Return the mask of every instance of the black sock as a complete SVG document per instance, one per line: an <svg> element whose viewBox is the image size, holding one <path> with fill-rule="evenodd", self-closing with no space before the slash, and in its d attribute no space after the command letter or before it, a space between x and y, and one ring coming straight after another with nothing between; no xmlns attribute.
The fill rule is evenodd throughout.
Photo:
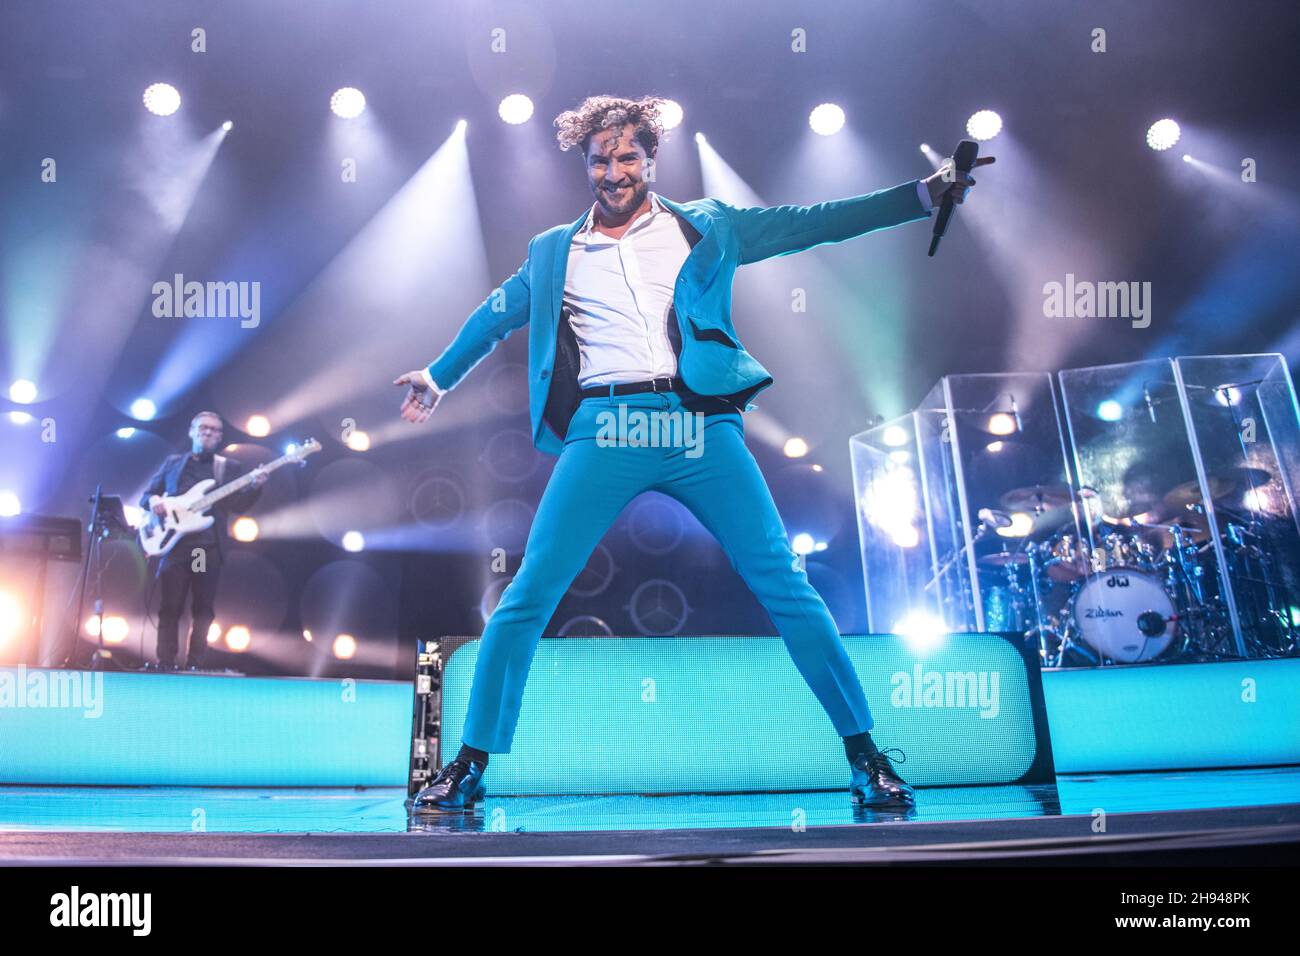
<svg viewBox="0 0 1300 956"><path fill-rule="evenodd" d="M456 757L470 759L484 766L488 765L489 755L487 752L470 747L463 743Z"/></svg>
<svg viewBox="0 0 1300 956"><path fill-rule="evenodd" d="M870 755L877 752L878 748L870 736L869 732L865 731L856 735L843 738L847 758L851 761L860 754Z"/></svg>

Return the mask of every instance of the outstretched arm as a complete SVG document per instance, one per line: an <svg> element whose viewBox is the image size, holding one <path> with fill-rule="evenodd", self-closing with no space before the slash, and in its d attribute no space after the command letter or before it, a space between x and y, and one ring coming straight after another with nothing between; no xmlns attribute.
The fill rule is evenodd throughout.
<svg viewBox="0 0 1300 956"><path fill-rule="evenodd" d="M863 195L805 206L793 205L742 208L718 203L731 221L740 245L740 264L746 264L777 256L788 255L828 243L839 242L877 230L929 217L929 205L923 205L921 197L925 191L923 181L914 180L894 187Z"/></svg>
<svg viewBox="0 0 1300 956"><path fill-rule="evenodd" d="M529 259L525 259L519 269L488 296L470 315L453 341L438 358L424 368L405 373L393 381L395 385L408 385L409 389L400 409L403 418L416 424L427 420L440 397L455 386L470 370L516 329L528 323L530 292L528 274Z"/></svg>
<svg viewBox="0 0 1300 956"><path fill-rule="evenodd" d="M741 264L802 251L823 244L842 241L882 229L928 217L932 208L949 194L959 204L976 181L969 175L957 173L949 161L930 177L863 195L806 206L792 205L740 208L718 202L730 219L741 246ZM977 159L975 166L982 166L994 162L993 156Z"/></svg>
<svg viewBox="0 0 1300 956"><path fill-rule="evenodd" d="M428 365L426 371L441 390L451 390L480 361L516 329L528 321L530 295L527 258L517 271L490 294L470 315L453 341L438 358Z"/></svg>

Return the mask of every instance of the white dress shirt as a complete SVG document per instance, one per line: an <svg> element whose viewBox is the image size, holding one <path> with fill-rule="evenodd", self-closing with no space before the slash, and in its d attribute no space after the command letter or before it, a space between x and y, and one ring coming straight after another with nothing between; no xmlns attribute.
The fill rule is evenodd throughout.
<svg viewBox="0 0 1300 956"><path fill-rule="evenodd" d="M677 360L668 335L668 321L678 275L691 249L675 217L651 190L650 205L617 240L594 229L595 204L570 244L563 298L572 313L570 323L580 350L579 387L643 381L677 374ZM924 210L933 208L925 181L917 180L918 198ZM433 382L426 368L422 371L426 383L439 395L444 391Z"/></svg>
<svg viewBox="0 0 1300 956"><path fill-rule="evenodd" d="M677 360L667 331L676 280L691 247L674 215L650 192L650 208L635 219L618 239L595 230L594 207L570 244L563 298L571 313L570 321L580 352L579 387L641 381L677 374Z"/></svg>

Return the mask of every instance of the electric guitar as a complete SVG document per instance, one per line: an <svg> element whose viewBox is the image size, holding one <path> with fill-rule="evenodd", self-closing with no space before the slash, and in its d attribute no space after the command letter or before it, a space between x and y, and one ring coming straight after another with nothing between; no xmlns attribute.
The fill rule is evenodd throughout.
<svg viewBox="0 0 1300 956"><path fill-rule="evenodd" d="M205 479L198 482L182 495L160 497L166 514L161 517L149 508L137 531L140 544L148 558L167 554L183 536L210 528L216 519L205 513L217 502L244 489L254 481L255 469L214 490L210 490L215 483L215 479ZM261 467L261 471L268 474L288 464L305 464L305 458L321 449L321 445L313 438L277 459Z"/></svg>

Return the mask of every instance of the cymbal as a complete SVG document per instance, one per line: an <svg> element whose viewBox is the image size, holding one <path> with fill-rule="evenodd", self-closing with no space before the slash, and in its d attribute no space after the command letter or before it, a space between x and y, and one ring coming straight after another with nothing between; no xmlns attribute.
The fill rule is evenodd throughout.
<svg viewBox="0 0 1300 956"><path fill-rule="evenodd" d="M1248 488L1257 488L1269 484L1274 478L1267 470L1242 465L1223 470L1209 476L1209 489L1212 499L1216 501L1238 491ZM1199 504L1203 502L1199 484L1195 479L1177 485L1164 496L1164 503L1176 507L1188 504Z"/></svg>
<svg viewBox="0 0 1300 956"><path fill-rule="evenodd" d="M1004 567L1010 565L1016 565L1028 563L1029 557L1021 552L996 552L978 558L979 563L995 567Z"/></svg>
<svg viewBox="0 0 1300 956"><path fill-rule="evenodd" d="M1037 540L1052 536L1073 522L1073 512L1068 503L1048 509L1037 514L1031 514L1033 524L1027 535L1030 539Z"/></svg>
<svg viewBox="0 0 1300 956"><path fill-rule="evenodd" d="M1009 490L999 498L1002 508L1010 512L1039 512L1069 504L1073 500L1073 495L1069 487L1063 484L1051 484L1028 486Z"/></svg>
<svg viewBox="0 0 1300 956"><path fill-rule="evenodd" d="M1200 504L1204 501L1199 482L1194 479L1179 484L1164 495L1163 503L1170 508L1177 509L1189 504ZM1231 492L1237 483L1233 479L1221 476L1209 476L1209 488L1210 496L1214 499L1222 498Z"/></svg>

